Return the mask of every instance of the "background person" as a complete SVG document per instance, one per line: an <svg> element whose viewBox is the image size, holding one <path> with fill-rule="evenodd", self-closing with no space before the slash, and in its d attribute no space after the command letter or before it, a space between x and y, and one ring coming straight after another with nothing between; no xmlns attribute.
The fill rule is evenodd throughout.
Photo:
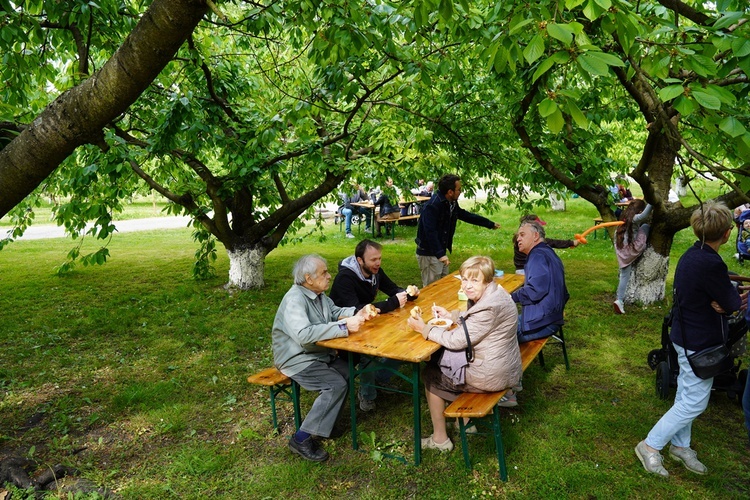
<svg viewBox="0 0 750 500"><path fill-rule="evenodd" d="M451 251L457 220L492 229L498 229L500 225L484 217L474 214L463 209L457 203L462 188L460 178L453 174L446 174L438 181L438 192L428 201L424 204L418 224L416 242L417 247L416 252L424 287L448 274L450 262L447 253Z"/></svg>
<svg viewBox="0 0 750 500"><path fill-rule="evenodd" d="M404 288L399 287L389 278L381 267L382 257L382 245L366 238L357 244L354 255L342 260L332 286L330 296L334 303L342 307L354 307L356 311L372 303L382 313L387 313L405 305L408 300L414 300L418 295L418 290L415 296L409 296ZM374 410L378 391L372 386L373 382L386 383L390 378L390 373L387 369L376 372L365 372L360 377L360 389L358 395L360 409L366 412ZM401 364L397 361L389 362L382 358L380 360L395 369ZM388 296L387 300L375 302L379 291ZM367 362L368 356L361 356L360 363Z"/></svg>
<svg viewBox="0 0 750 500"><path fill-rule="evenodd" d="M616 314L625 314L624 303L625 295L632 271L632 264L646 249L650 226L643 223L650 215L653 207L640 199L633 199L623 212L619 219L625 223L616 228L614 245L619 267L619 281L616 293L616 299L613 303L613 307Z"/></svg>
<svg viewBox="0 0 750 500"><path fill-rule="evenodd" d="M379 219L394 221L398 220L401 215L401 209L398 204L398 194L394 188L392 178L388 178L386 185L386 189L376 198L372 200L375 207L380 207L379 212ZM382 237L381 224L376 217L375 224L376 237ZM395 205L391 203L391 198L384 191L390 191L396 195L396 203ZM387 226L386 231L388 235L389 230Z"/></svg>
<svg viewBox="0 0 750 500"><path fill-rule="evenodd" d="M705 474L708 468L697 459L697 453L690 448L692 423L707 407L714 378L704 380L695 375L687 359L687 354L720 344L724 341L722 331L728 331L728 322L726 314L739 310L742 304L742 298L730 281L727 267L718 253L720 246L728 241L734 225L731 212L724 204L707 202L693 212L690 220L693 231L698 240L680 258L675 271L674 283L676 310L670 334L670 341L674 344L679 366L676 395L673 406L662 417L651 430L645 440L637 444L635 452L646 471L663 476L668 476L660 451L670 442L669 454L672 458L683 463L689 470L698 474Z"/></svg>
<svg viewBox="0 0 750 500"><path fill-rule="evenodd" d="M510 295L512 300L521 305L517 334L519 343L548 337L558 332L564 322L564 308L569 298L565 280L563 263L559 257L545 242L545 232L543 226L536 221L528 221L521 224L517 232L517 242L520 251L527 255L524 284ZM512 407L517 405L517 393L523 387L519 384L501 399L501 406Z"/></svg>
<svg viewBox="0 0 750 500"><path fill-rule="evenodd" d="M435 355L425 367L423 377L428 405L434 433L420 441L422 448L449 451L453 449L453 444L447 434L444 412L446 401L454 401L462 392L496 392L513 386L519 382L522 372L520 349L516 338L517 310L508 293L494 282L494 262L489 257L473 256L463 263L460 269L462 286L468 298L466 311L455 310L451 312L439 306L433 308L438 318L449 318L455 322L464 321L469 335L474 353L474 361L468 364L463 373L463 382L457 381L443 373L438 365L439 361ZM426 325L421 317L408 319L409 325L426 339L431 340L450 350L463 351L467 348L466 336L460 323L452 330ZM465 352L458 352L461 357Z"/></svg>
<svg viewBox="0 0 750 500"><path fill-rule="evenodd" d="M309 461L325 461L329 455L311 436L329 437L346 397L348 385L348 364L336 357L334 350L316 345L317 341L348 336L349 331L356 332L367 318L365 311L361 311L355 315L355 307L342 308L336 305L325 293L329 286L331 277L325 259L315 254L300 257L293 269L294 284L284 296L279 306L272 328L272 341L274 364L280 372L297 382L303 389L320 392L297 432L289 438L289 449Z"/></svg>
<svg viewBox="0 0 750 500"><path fill-rule="evenodd" d="M364 215L366 221L365 226L365 231L370 231L372 214L368 208L350 205L353 203L368 201L368 196L358 183L354 183L354 194L344 193L342 197L344 205L341 211L345 219L345 230L347 238L355 238L351 231L351 224L353 215L356 214Z"/></svg>
<svg viewBox="0 0 750 500"><path fill-rule="evenodd" d="M517 239L517 233L514 233L512 240L514 247L514 258L515 274L524 274L524 267L527 259L527 255L519 250ZM550 248L558 249L571 248L577 247L579 243L577 239L569 240L549 239L545 237L545 241ZM544 226L547 224L535 214L529 214L520 217L520 224L531 221L537 221L540 225Z"/></svg>

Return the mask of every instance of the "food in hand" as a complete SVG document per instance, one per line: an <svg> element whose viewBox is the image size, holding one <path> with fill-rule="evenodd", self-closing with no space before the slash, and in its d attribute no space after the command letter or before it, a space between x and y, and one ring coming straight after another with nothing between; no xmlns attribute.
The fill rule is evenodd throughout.
<svg viewBox="0 0 750 500"><path fill-rule="evenodd" d="M378 311L376 307L372 304L367 304L364 308L365 312L368 317L368 318L372 318L376 316Z"/></svg>
<svg viewBox="0 0 750 500"><path fill-rule="evenodd" d="M406 289L407 294L410 296L414 297L418 295L419 291L418 287L414 285L409 285Z"/></svg>
<svg viewBox="0 0 750 500"><path fill-rule="evenodd" d="M419 306L415 306L415 307L411 309L410 314L412 318L417 319L417 318L421 318L422 314L422 310Z"/></svg>
<svg viewBox="0 0 750 500"><path fill-rule="evenodd" d="M430 322L432 326L444 327L448 325L449 324L447 320L443 319L436 319Z"/></svg>

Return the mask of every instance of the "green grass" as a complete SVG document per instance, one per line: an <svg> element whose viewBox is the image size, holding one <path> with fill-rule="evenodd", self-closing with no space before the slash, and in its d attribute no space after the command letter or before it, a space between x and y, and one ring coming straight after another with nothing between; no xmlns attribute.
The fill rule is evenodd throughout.
<svg viewBox="0 0 750 500"><path fill-rule="evenodd" d="M222 253L217 264L218 278L198 283L189 277L195 248L188 229L120 234L111 242L111 260L103 267L79 267L69 276L57 277L53 270L64 258L72 242L60 239L16 242L0 252L0 454L33 455L41 468L61 462L79 468L84 476L129 498L285 498L350 496L368 498L476 498L496 496L520 498L611 498L634 497L679 498L746 498L750 493L750 468L740 407L722 394L713 395L708 410L694 423L694 445L711 473L699 477L666 460L672 476L666 481L644 472L632 449L671 404L655 397L654 374L646 364L647 352L660 346L660 325L667 306L629 307L627 316L615 317L610 309L618 273L612 245L602 235L575 249L561 251L571 296L566 312L566 336L572 368L566 372L560 352L552 346L545 351L547 370L533 364L526 373L518 409L505 410L502 422L510 482L500 482L490 440L472 439L473 473L465 470L459 447L447 456L427 451L419 468L391 460L375 461L369 453L352 451L349 435L325 443L332 457L326 465L307 463L291 455L285 444L294 424L289 404L281 404L282 435L273 435L266 389L247 385L246 376L271 364L270 329L277 305L290 284L291 266L300 255L315 251L328 259L332 270L340 259L352 253L356 240L349 240L328 220L322 241L317 234L299 243L275 250L267 257L266 289L232 294L224 289L229 261ZM361 445L367 452L372 437L382 447L411 457L411 405L403 396L381 393L375 413L360 416L359 428L370 436ZM520 214L508 207L491 217L503 225L497 232L459 223L452 268L474 253L488 254L507 272L512 272L511 236ZM414 251L415 227L400 227L396 241L384 240L384 269L399 284L420 283ZM570 200L565 214L539 209L551 238L566 238L587 228L596 214L584 201ZM693 238L684 230L675 241L670 269ZM303 393L303 411L307 410L315 395ZM730 264L733 244L722 248L722 255ZM423 403L423 429L430 430L429 416Z"/></svg>

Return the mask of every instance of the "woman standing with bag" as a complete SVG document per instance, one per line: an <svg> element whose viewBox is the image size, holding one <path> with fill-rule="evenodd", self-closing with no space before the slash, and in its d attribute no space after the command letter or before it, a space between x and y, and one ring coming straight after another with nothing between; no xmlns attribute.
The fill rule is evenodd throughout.
<svg viewBox="0 0 750 500"><path fill-rule="evenodd" d="M728 329L727 314L739 310L743 304L743 300L730 281L727 267L718 253L719 247L727 242L734 226L731 212L724 204L708 202L694 211L690 220L693 231L699 240L682 255L676 268L674 282L676 316L673 320L670 338L675 347L679 366L678 384L674 404L651 430L645 440L638 443L634 451L646 470L665 477L669 475L663 466L660 451L670 442L669 454L674 460L682 462L691 472L704 475L708 470L697 458L696 452L690 448L692 423L707 407L714 378L701 379L694 372L688 359L690 354L721 344Z"/></svg>
<svg viewBox="0 0 750 500"><path fill-rule="evenodd" d="M462 287L468 298L467 310L463 312L456 310L451 312L440 306L433 307L434 314L439 318L447 318L458 324L452 331L436 326L426 325L420 316L409 318L408 324L425 338L441 345L446 349L440 359L431 360L426 366L423 373L427 400L433 426L433 434L421 442L422 449L453 450L453 444L447 434L444 412L446 401L453 401L464 392L495 392L517 385L522 375L521 356L516 334L518 316L516 306L508 293L494 282L494 263L489 257L473 256L463 263L460 269ZM474 357L466 352L468 347Z"/></svg>

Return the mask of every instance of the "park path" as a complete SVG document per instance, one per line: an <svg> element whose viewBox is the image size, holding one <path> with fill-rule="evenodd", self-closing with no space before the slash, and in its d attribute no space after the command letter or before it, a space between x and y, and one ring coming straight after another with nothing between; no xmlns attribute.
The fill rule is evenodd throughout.
<svg viewBox="0 0 750 500"><path fill-rule="evenodd" d="M173 216L171 217L156 217L117 221L115 223L118 232L124 233L129 232L181 228L187 227L190 218L186 216ZM26 230L24 234L19 240L29 240L53 238L62 238L66 237L65 231L64 227L48 224L34 224Z"/></svg>

